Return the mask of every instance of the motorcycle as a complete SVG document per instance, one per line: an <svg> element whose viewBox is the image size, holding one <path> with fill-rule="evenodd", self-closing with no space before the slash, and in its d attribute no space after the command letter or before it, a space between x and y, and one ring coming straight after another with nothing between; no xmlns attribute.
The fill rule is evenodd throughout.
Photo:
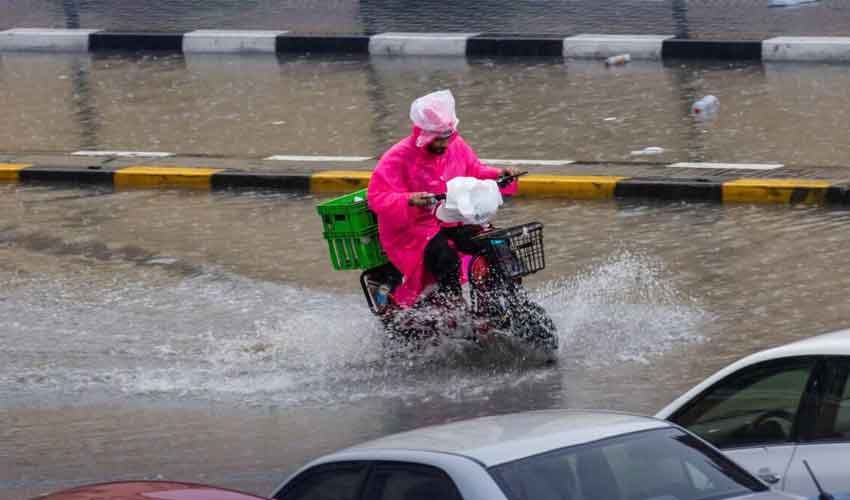
<svg viewBox="0 0 850 500"><path fill-rule="evenodd" d="M455 337L484 347L499 336L518 341L526 347L550 355L558 349L557 327L545 309L533 301L522 284L523 278L546 268L543 241L543 224L533 222L501 229L489 225L463 226L475 234L471 238L477 250L466 259L468 284L465 290L464 305L452 311L446 309L445 303L437 299L437 293L426 294L411 308L400 307L392 301L392 293L402 282L402 274L390 263L366 270L360 275L360 281L369 309L381 321L391 340L405 344L421 345L438 342L443 337ZM500 188L504 188L525 172L516 175L500 177L497 182ZM446 195L434 195L434 202L444 201ZM459 335L446 334L460 330Z"/></svg>

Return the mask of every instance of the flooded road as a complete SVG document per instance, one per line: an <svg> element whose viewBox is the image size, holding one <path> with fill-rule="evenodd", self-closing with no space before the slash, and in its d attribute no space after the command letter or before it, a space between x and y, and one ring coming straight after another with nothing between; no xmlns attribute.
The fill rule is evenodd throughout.
<svg viewBox="0 0 850 500"><path fill-rule="evenodd" d="M0 421L0 498L19 498L83 482L140 477L202 481L266 494L304 460L345 445L416 426L489 413L560 407L593 407L652 412L715 369L754 350L850 325L845 293L850 277L836 270L848 257L846 228L850 212L812 208L515 200L497 218L501 225L536 220L544 223L548 268L527 283L558 324L562 346L557 365L543 368L501 355L478 356L448 347L425 355L387 358L381 346L381 332L366 310L355 274L330 271L313 196L272 193L207 193L183 191L121 191L0 185Z"/></svg>
<svg viewBox="0 0 850 500"><path fill-rule="evenodd" d="M367 311L354 273L331 272L312 196L261 192L219 193L66 189L0 185L0 499L16 499L86 482L136 478L200 481L266 494L297 466L322 453L390 432L489 413L568 407L612 408L651 413L712 371L752 351L850 325L846 299L849 212L816 208L523 200L508 203L498 217L501 225L537 220L545 224L548 268L527 283L558 325L562 346L556 366L537 366L505 354L475 355L450 346L420 355L387 357L381 331ZM137 55L59 55L0 53L0 151L146 150L244 157L273 155L378 155L406 133L410 99L438 88L451 88L457 97L462 133L483 158L634 160L629 152L653 146L665 149L658 161L780 162L802 165L847 165L846 110L850 77L844 65L638 62L608 70L599 63L541 59L390 58ZM208 28L291 29L302 32L447 31L670 33L701 38L756 38L776 34L845 34L850 9L842 2L825 0L801 9L765 9L763 1L610 1L478 2L478 12L460 12L444 2L355 1L217 2L178 1L154 9L149 2L0 0L0 29L28 26L163 30ZM722 110L713 120L695 121L688 113L690 103L709 93L719 97Z"/></svg>
<svg viewBox="0 0 850 500"><path fill-rule="evenodd" d="M0 55L0 105L7 119L0 121L0 152L52 151L68 152L80 149L164 151L186 154L262 157L277 154L302 155L377 156L409 131L408 112L411 99L439 88L451 88L457 99L461 133L483 158L603 160L642 160L631 153L649 147L662 147L665 153L648 159L661 161L774 162L798 165L846 165L849 152L846 139L846 104L850 98L850 74L843 65L801 64L707 64L676 62L633 62L624 67L606 68L603 63L543 59L385 58L326 58L198 55L192 56L48 55L7 53ZM711 120L697 122L689 113L691 103L709 93L720 98L720 112Z"/></svg>

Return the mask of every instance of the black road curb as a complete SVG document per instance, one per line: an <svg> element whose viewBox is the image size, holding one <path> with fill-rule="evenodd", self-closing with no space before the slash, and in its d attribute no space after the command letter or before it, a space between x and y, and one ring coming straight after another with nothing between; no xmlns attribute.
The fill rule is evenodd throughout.
<svg viewBox="0 0 850 500"><path fill-rule="evenodd" d="M493 33L473 36L467 40L466 49L466 56L542 57L563 57L564 45L563 39L568 35L526 35Z"/></svg>
<svg viewBox="0 0 850 500"><path fill-rule="evenodd" d="M211 175L211 189L216 190L243 189L263 189L302 192L309 192L311 188L311 176L275 173L257 173L225 170Z"/></svg>
<svg viewBox="0 0 850 500"><path fill-rule="evenodd" d="M670 39L662 42L662 59L697 59L720 60L747 60L760 61L762 57L762 41L711 41L687 39Z"/></svg>
<svg viewBox="0 0 850 500"><path fill-rule="evenodd" d="M104 51L130 51L134 52L151 51L183 52L183 33L140 33L108 32L97 32L91 34L89 38L89 51L93 52Z"/></svg>
<svg viewBox="0 0 850 500"><path fill-rule="evenodd" d="M276 36L276 53L317 54L331 54L335 53L350 54L369 54L369 47L370 37L366 35L335 35L331 36L315 35L293 35L286 34Z"/></svg>
<svg viewBox="0 0 850 500"><path fill-rule="evenodd" d="M722 193L723 183L719 181L698 179L674 179L659 177L636 177L622 180L617 183L614 194L615 198L633 198L656 199L671 201L681 200L688 201L704 201L721 202L723 198Z"/></svg>

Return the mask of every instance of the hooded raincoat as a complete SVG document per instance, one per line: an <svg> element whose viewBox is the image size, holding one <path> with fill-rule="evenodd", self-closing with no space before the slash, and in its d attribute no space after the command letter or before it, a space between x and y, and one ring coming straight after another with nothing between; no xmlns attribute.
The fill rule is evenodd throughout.
<svg viewBox="0 0 850 500"><path fill-rule="evenodd" d="M426 271L424 264L424 251L429 241L440 231L442 223L436 218L433 207L417 207L407 205L410 194L417 192L445 193L447 189L446 182L455 177L465 176L483 179L497 179L502 170L483 165L475 153L455 131L451 135L448 146L443 154L437 155L429 152L426 146L430 141L420 140L425 131L415 125L412 134L398 143L382 156L372 176L368 189L368 204L378 217L379 235L381 243L389 259L404 276L403 282L393 293L394 302L402 306L412 306L423 290L436 280ZM503 192L510 194L515 188L515 184Z"/></svg>

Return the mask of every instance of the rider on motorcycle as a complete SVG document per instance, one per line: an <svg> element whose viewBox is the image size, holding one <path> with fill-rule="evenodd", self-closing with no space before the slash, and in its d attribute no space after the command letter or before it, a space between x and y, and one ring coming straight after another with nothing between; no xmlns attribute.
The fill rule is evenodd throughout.
<svg viewBox="0 0 850 500"><path fill-rule="evenodd" d="M455 101L450 91L442 90L420 97L412 103L410 112L413 128L411 135L396 144L381 157L369 184L367 199L370 209L377 214L381 244L391 262L403 275L403 282L393 293L393 302L404 307L412 306L426 288L436 283L441 296L451 305L463 301L460 292L461 260L458 252L469 254L474 252L468 229L458 224L446 225L435 216L433 194L447 192L447 181L460 176L494 180L503 175L516 175L518 171L512 168L500 169L485 166L457 132L458 120L455 114ZM510 195L516 188L515 183L503 192Z"/></svg>

